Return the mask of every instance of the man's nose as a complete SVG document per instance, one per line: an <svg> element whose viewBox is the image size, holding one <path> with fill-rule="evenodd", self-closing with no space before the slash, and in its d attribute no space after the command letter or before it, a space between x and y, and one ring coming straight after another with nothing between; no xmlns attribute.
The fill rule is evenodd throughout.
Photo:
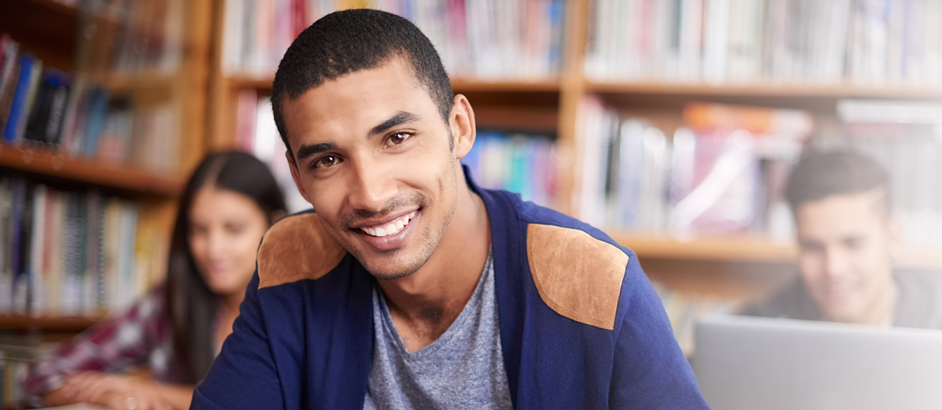
<svg viewBox="0 0 942 410"><path fill-rule="evenodd" d="M834 277L842 276L847 270L851 262L850 257L846 252L834 249L827 249L825 256L825 272L827 276Z"/></svg>
<svg viewBox="0 0 942 410"><path fill-rule="evenodd" d="M351 206L355 209L373 212L380 212L394 199L397 191L395 180L392 173L385 169L383 164L378 161L365 162L361 161L353 166L354 175L352 183L353 189L350 200Z"/></svg>

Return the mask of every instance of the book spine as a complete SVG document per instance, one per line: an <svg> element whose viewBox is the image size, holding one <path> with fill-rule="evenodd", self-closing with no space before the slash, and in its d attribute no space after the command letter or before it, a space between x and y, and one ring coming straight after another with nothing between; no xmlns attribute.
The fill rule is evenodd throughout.
<svg viewBox="0 0 942 410"><path fill-rule="evenodd" d="M9 143L16 142L17 131L21 122L25 121L24 117L25 113L28 108L26 105L28 97L31 79L33 72L32 68L37 60L33 57L29 55L24 55L20 58L19 65L19 74L8 115L4 132L4 140Z"/></svg>

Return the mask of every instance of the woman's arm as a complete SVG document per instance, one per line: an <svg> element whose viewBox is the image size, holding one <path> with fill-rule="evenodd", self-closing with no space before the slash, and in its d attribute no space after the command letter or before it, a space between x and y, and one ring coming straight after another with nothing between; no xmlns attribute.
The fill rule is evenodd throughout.
<svg viewBox="0 0 942 410"><path fill-rule="evenodd" d="M175 385L145 380L132 376L114 375L92 372L76 374L68 378L63 386L47 394L45 398L46 404L52 406L62 405L79 402L91 403L117 410L122 410L132 408L138 410L172 410L185 410L189 408L194 386Z"/></svg>
<svg viewBox="0 0 942 410"><path fill-rule="evenodd" d="M61 388L76 375L96 373L112 377L98 380L97 385L110 381L121 380L122 376L108 375L103 373L121 371L146 363L149 357L156 349L172 350L172 346L162 346L168 338L170 324L165 314L162 287L158 286L124 313L119 316L107 319L72 339L63 343L50 355L30 366L22 385L26 404L36 407L50 406L54 400L55 404L67 404L81 401L67 395L69 391L52 393Z"/></svg>

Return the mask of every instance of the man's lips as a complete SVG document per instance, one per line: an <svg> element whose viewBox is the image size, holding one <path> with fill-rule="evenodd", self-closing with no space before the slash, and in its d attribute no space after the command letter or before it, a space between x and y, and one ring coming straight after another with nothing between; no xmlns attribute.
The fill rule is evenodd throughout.
<svg viewBox="0 0 942 410"><path fill-rule="evenodd" d="M406 228L416 215L417 209L408 213L401 215L390 220L376 223L369 223L363 224L355 228L370 236L379 238L396 235Z"/></svg>

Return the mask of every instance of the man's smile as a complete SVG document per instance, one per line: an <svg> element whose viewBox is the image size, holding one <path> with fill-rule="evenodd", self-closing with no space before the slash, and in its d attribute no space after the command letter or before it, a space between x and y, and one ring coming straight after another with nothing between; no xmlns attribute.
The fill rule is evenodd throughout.
<svg viewBox="0 0 942 410"><path fill-rule="evenodd" d="M359 229L369 235L376 237L383 237L395 235L401 232L405 227L409 225L410 221L415 217L417 210L416 210L403 215L399 216L387 222L382 222L368 225L360 226Z"/></svg>

